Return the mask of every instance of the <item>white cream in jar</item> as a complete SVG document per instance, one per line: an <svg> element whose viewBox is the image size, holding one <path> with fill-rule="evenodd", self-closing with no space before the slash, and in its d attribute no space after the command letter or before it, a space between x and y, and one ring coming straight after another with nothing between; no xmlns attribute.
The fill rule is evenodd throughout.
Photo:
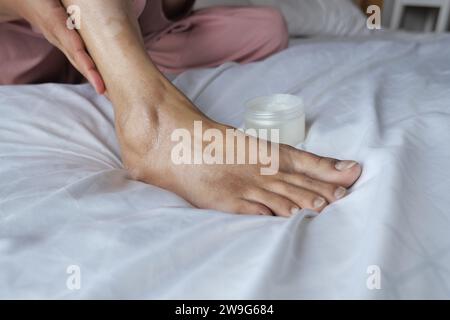
<svg viewBox="0 0 450 320"><path fill-rule="evenodd" d="M275 129L279 129L279 142L287 145L295 146L305 140L305 116L303 100L297 96L286 94L274 94L276 95L264 96L252 99L246 103L245 122L245 130L254 129L257 131L264 128L268 131ZM270 140L270 132L268 138Z"/></svg>

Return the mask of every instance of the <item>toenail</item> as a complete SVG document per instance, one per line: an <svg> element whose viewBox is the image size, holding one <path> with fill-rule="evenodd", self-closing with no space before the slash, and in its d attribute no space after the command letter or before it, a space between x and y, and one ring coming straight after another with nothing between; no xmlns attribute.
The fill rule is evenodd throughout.
<svg viewBox="0 0 450 320"><path fill-rule="evenodd" d="M316 209L320 208L325 205L326 201L324 198L320 197L319 197L314 200L313 205L314 209Z"/></svg>
<svg viewBox="0 0 450 320"><path fill-rule="evenodd" d="M336 199L340 199L344 197L347 191L346 189L342 187L339 187L335 190L334 195Z"/></svg>
<svg viewBox="0 0 450 320"><path fill-rule="evenodd" d="M343 171L348 170L355 166L358 163L354 161L340 161L335 164L335 168L339 171Z"/></svg>
<svg viewBox="0 0 450 320"><path fill-rule="evenodd" d="M293 207L291 210L291 215L294 215L299 213L300 211L301 210L297 207Z"/></svg>

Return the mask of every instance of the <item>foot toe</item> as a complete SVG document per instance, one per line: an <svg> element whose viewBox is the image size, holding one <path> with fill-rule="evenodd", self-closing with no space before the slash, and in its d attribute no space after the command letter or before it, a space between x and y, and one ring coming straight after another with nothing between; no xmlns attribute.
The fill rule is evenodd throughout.
<svg viewBox="0 0 450 320"><path fill-rule="evenodd" d="M283 181L298 187L309 190L317 194L322 196L330 203L338 200L344 197L347 193L347 189L341 186L338 186L334 184L325 182L311 178L303 174L293 173L282 173L279 178Z"/></svg>
<svg viewBox="0 0 450 320"><path fill-rule="evenodd" d="M322 157L306 152L295 150L291 152L291 169L296 172L304 174L314 179L342 186L347 188L354 184L361 174L362 170L361 165L354 161L345 160L343 161L330 158Z"/></svg>
<svg viewBox="0 0 450 320"><path fill-rule="evenodd" d="M293 202L301 208L313 210L319 212L329 204L326 198L320 194L308 189L301 187L282 181L274 181L270 186L272 192L279 194Z"/></svg>
<svg viewBox="0 0 450 320"><path fill-rule="evenodd" d="M299 206L294 202L278 193L267 190L260 188L255 188L247 193L244 197L250 201L260 203L267 207L277 216L290 217L299 210Z"/></svg>
<svg viewBox="0 0 450 320"><path fill-rule="evenodd" d="M238 214L247 215L258 215L273 216L273 214L271 210L265 206L259 203L251 202L253 201L242 200L237 204L235 205L233 210L231 211Z"/></svg>

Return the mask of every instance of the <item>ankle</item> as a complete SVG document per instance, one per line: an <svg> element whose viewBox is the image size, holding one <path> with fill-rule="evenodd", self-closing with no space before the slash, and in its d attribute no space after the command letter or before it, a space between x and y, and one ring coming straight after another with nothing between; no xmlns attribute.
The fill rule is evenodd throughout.
<svg viewBox="0 0 450 320"><path fill-rule="evenodd" d="M131 68L122 72L116 69L115 74L107 76L105 81L108 92L108 96L115 108L119 111L124 108L139 108L144 107L148 108L154 107L162 102L168 94L170 83L161 75L156 74L146 68L141 68L138 70L130 70Z"/></svg>

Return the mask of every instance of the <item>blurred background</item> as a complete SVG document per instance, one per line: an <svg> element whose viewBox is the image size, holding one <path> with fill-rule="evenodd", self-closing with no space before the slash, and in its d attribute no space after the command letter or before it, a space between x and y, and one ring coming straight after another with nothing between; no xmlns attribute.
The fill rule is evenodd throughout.
<svg viewBox="0 0 450 320"><path fill-rule="evenodd" d="M392 25L392 24L395 13L395 6L398 5L396 2L402 3L403 11L400 15L400 20L399 29L420 32L432 32L437 30L439 20L441 11L445 14L445 18L444 22L446 31L449 31L449 24L448 24L450 13L448 13L450 2L449 0L386 0L382 1L366 1L369 2L381 2L383 6L383 16L382 23L387 28L398 28Z"/></svg>
<svg viewBox="0 0 450 320"><path fill-rule="evenodd" d="M378 5L383 8L382 17L382 23L385 28L391 28L419 32L433 32L437 30L439 19L445 24L444 30L448 31L449 27L448 23L450 14L450 0L197 0L197 6L198 8L216 5L269 5L283 7L283 4L294 9L305 6L309 7L313 7L313 3L321 7L333 6L337 10L336 4L342 3L342 7L353 1L355 4L363 9L373 4ZM398 26L392 23L395 17L396 5L401 8L401 12L397 11ZM445 17L439 17L440 12L443 12Z"/></svg>

